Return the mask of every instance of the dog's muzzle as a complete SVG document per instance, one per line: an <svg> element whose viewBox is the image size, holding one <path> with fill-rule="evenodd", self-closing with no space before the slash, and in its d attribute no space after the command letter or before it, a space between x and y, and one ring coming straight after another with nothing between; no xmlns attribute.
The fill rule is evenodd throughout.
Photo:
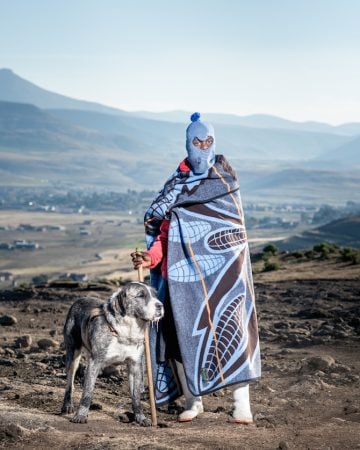
<svg viewBox="0 0 360 450"><path fill-rule="evenodd" d="M159 320L164 316L164 308L161 302L157 301L155 305L155 311L154 320L158 321Z"/></svg>

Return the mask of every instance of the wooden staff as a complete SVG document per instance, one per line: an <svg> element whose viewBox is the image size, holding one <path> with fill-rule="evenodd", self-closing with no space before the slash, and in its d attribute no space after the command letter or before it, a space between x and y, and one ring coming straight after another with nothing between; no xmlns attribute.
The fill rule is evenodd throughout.
<svg viewBox="0 0 360 450"><path fill-rule="evenodd" d="M149 332L149 327L147 324L145 332L145 354L147 370L148 384L151 412L152 426L157 426L157 416L156 411L154 391L153 384L152 370L151 361L150 351ZM144 282L143 269L142 264L138 268L138 279L140 282ZM138 253L138 249L136 249L135 252Z"/></svg>

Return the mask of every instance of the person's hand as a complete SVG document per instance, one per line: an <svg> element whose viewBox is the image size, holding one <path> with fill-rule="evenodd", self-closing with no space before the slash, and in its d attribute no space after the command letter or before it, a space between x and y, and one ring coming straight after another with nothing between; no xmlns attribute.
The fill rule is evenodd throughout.
<svg viewBox="0 0 360 450"><path fill-rule="evenodd" d="M138 252L134 252L129 256L131 256L134 269L138 269L141 265L144 268L149 268L151 265L151 259L150 255L146 252L140 252L136 251Z"/></svg>

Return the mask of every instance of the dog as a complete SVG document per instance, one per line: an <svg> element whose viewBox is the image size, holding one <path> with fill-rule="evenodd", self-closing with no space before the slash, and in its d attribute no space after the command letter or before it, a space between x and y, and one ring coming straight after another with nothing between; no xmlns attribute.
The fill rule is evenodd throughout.
<svg viewBox="0 0 360 450"><path fill-rule="evenodd" d="M156 298L155 290L140 282L130 282L116 292L104 303L101 299L88 297L77 300L69 310L64 327L64 342L66 350L66 366L67 380L62 410L62 414L70 414L74 412L73 404L74 378L83 352L88 360L83 383L83 390L79 406L71 421L77 423L86 423L96 380L100 371L109 366L115 366L123 363L127 364L130 393L135 421L142 426L151 426L151 421L145 417L141 407L140 398L143 379L143 371L144 339L147 322L160 320L164 314L163 304Z"/></svg>

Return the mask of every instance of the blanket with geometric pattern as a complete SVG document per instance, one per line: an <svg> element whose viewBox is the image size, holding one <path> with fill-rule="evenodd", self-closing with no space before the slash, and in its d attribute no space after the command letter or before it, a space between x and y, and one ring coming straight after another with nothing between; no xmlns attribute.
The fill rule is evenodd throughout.
<svg viewBox="0 0 360 450"><path fill-rule="evenodd" d="M210 393L229 385L258 378L261 374L260 353L252 274L242 206L236 174L223 156L217 155L215 164L204 174L198 175L189 174L185 176L178 171L170 178L147 212L145 220L170 218L168 241L168 281L171 305L185 372L190 391L195 395ZM152 360L155 384L156 403L160 405L180 395L181 389L176 379L175 365L170 361L160 361L156 356L156 330L151 331ZM158 278L153 277L153 284L157 287Z"/></svg>

